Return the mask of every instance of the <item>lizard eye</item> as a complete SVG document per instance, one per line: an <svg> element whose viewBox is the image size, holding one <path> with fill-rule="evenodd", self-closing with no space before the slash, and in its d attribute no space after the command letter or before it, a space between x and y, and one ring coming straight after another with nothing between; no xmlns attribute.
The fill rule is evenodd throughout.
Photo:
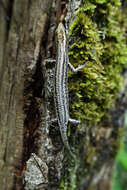
<svg viewBox="0 0 127 190"><path fill-rule="evenodd" d="M60 33L58 33L58 39L61 40L63 39L63 35Z"/></svg>

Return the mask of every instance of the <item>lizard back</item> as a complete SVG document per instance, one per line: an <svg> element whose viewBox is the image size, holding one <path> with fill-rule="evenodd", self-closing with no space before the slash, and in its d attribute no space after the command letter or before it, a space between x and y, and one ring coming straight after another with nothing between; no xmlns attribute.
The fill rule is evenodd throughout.
<svg viewBox="0 0 127 190"><path fill-rule="evenodd" d="M60 129L61 135L63 142L67 149L71 149L69 147L67 136L67 125L69 120L69 116L68 93L67 85L68 73L68 65L67 58L68 60L67 49L67 45L65 29L62 23L59 23L57 30L57 56L55 72L55 93L54 97L55 101L56 113L57 118Z"/></svg>

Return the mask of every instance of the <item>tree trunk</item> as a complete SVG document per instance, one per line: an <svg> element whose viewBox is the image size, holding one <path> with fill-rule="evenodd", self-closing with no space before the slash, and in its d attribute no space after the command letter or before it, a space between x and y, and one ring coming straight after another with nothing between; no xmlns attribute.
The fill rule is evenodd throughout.
<svg viewBox="0 0 127 190"><path fill-rule="evenodd" d="M0 30L0 125L1 128L0 133L1 148L0 155L0 182L1 190L12 190L24 189L28 190L41 189L45 190L56 189L72 190L76 189L81 190L111 190L112 172L114 165L115 157L118 150L120 137L119 133L122 127L127 98L126 97L126 80L119 84L120 72L124 70L124 79L126 76L126 69L121 66L121 62L115 61L122 67L116 69L114 65L112 67L117 76L107 74L111 67L108 59L110 56L114 60L121 56L121 60L125 63L125 54L121 52L122 43L119 41L121 47L113 53L111 48L107 55L106 49L111 41L112 46L116 48L117 35L113 33L115 30L112 25L113 34L108 34L107 29L109 22L105 27L105 31L102 20L104 14L106 3L96 3L97 8L88 0L87 2L75 0L70 1L64 0L24 0L4 1L0 0L0 21L1 25ZM61 19L65 25L67 34L71 31L69 43L70 47L69 54L71 62L75 62L77 53L77 49L73 50L73 48L81 48L77 45L73 45L80 41L80 36L83 40L88 39L94 39L84 43L92 44L84 48L85 55L88 59L84 58L81 64L86 63L85 71L78 74L69 75L70 85L69 83L70 113L72 117L79 117L82 121L80 125L74 128L72 124L68 126L68 137L70 146L76 155L76 164L64 150L58 124L50 124L49 121L55 117L55 113L53 96L55 63L51 62L45 62L47 58L56 58L56 50L55 33L57 26ZM90 77L91 81L87 87L89 94L86 90L83 98L78 92L80 85L87 84ZM84 27L79 35L77 22ZM123 91L116 87L121 84L125 87ZM84 109L86 112L79 111L81 105L85 105ZM110 5L119 9L118 2ZM110 9L106 18L110 23ZM121 20L118 19L117 26L119 31ZM115 77L114 81L110 84L111 76ZM100 87L99 79L104 81ZM101 95L93 95L102 92L102 102ZM84 81L82 83L79 77L82 77ZM87 36L83 39L84 31ZM85 26L90 27L88 32ZM121 33L124 37L124 28ZM107 44L101 49L102 44ZM97 108L94 107L98 101ZM87 19L81 22L82 18ZM96 73L93 71L96 66ZM75 90L75 84L78 91ZM105 86L108 86L105 92ZM109 67L105 67L106 63ZM81 98L81 102L77 101ZM78 32L75 32L75 27ZM84 21L86 25L83 25Z"/></svg>
<svg viewBox="0 0 127 190"><path fill-rule="evenodd" d="M47 23L50 12L50 8L52 4L51 0L38 1L6 1L0 2L0 15L1 22L0 33L0 46L1 51L0 62L0 110L0 124L1 128L0 137L1 142L0 163L1 172L0 179L1 189L22 189L23 173L26 160L28 159L30 154L34 149L33 135L34 131L38 126L40 122L40 117L39 108L41 97L41 92L43 84L42 75L40 68L40 48L44 39L45 31L47 27Z"/></svg>

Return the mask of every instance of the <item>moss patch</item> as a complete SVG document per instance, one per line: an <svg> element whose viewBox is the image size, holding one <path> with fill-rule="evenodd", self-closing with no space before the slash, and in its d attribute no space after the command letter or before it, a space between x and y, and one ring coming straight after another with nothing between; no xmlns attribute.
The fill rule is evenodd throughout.
<svg viewBox="0 0 127 190"><path fill-rule="evenodd" d="M69 91L71 95L71 114L75 117L89 122L89 121L94 123L100 121L101 118L107 113L107 109L113 105L116 95L120 88L122 80L121 73L123 65L127 63L127 49L125 41L126 41L121 30L120 19L120 13L119 9L120 1L110 1L100 0L92 1L84 1L84 7L77 11L77 15L74 21L71 26L70 31L70 37L73 43L70 46L69 51L69 55L70 61L75 67L82 64L86 64L86 67L76 74L71 72L70 71L69 86Z"/></svg>

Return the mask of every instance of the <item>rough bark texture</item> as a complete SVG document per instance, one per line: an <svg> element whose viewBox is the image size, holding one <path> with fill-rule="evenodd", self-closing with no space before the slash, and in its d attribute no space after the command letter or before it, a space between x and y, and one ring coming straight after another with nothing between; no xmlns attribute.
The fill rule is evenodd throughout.
<svg viewBox="0 0 127 190"><path fill-rule="evenodd" d="M49 121L55 117L55 112L53 100L54 70L54 63L46 63L45 59L50 58L55 58L56 54L56 46L54 37L57 24L61 15L68 6L68 11L65 17L65 24L68 32L70 23L75 19L75 11L82 6L82 1L78 0L67 1L61 0L15 0L11 2L7 0L5 1L0 1L0 65L0 142L1 146L0 151L0 186L1 190L12 190L24 189L28 190L39 189L47 190L66 189L71 190L75 189L82 190L86 189L91 190L109 190L111 186L111 178L114 161L118 146L119 137L118 133L123 121L124 112L126 107L126 80L124 83L124 91L120 92L114 108L109 110L110 119L96 126L89 126L85 123L82 123L82 129L76 132L73 128L70 130L76 139L78 144L73 143L74 139L70 139L77 149L77 163L78 169L75 171L74 163L69 160L69 156L64 151L59 129L57 124L50 125ZM127 75L125 70L124 77Z"/></svg>
<svg viewBox="0 0 127 190"><path fill-rule="evenodd" d="M37 67L40 54L40 47L42 44L42 40L44 37L45 30L49 15L52 3L53 2L49 0L43 1L36 0L38 1L6 1L0 2L0 17L1 21L0 34L0 47L1 51L0 62L0 85L1 83L0 92L0 125L1 129L0 136L1 145L0 154L0 166L1 170L0 179L1 189L22 189L23 173L23 167L25 166L25 162L29 156L29 152L33 151L33 146L32 137L34 130L38 125L40 117L38 115L38 111L40 103L38 96L40 96L43 83L41 80L42 78L42 74L38 75L38 72L41 73L41 68ZM30 128L33 131L29 132Z"/></svg>

